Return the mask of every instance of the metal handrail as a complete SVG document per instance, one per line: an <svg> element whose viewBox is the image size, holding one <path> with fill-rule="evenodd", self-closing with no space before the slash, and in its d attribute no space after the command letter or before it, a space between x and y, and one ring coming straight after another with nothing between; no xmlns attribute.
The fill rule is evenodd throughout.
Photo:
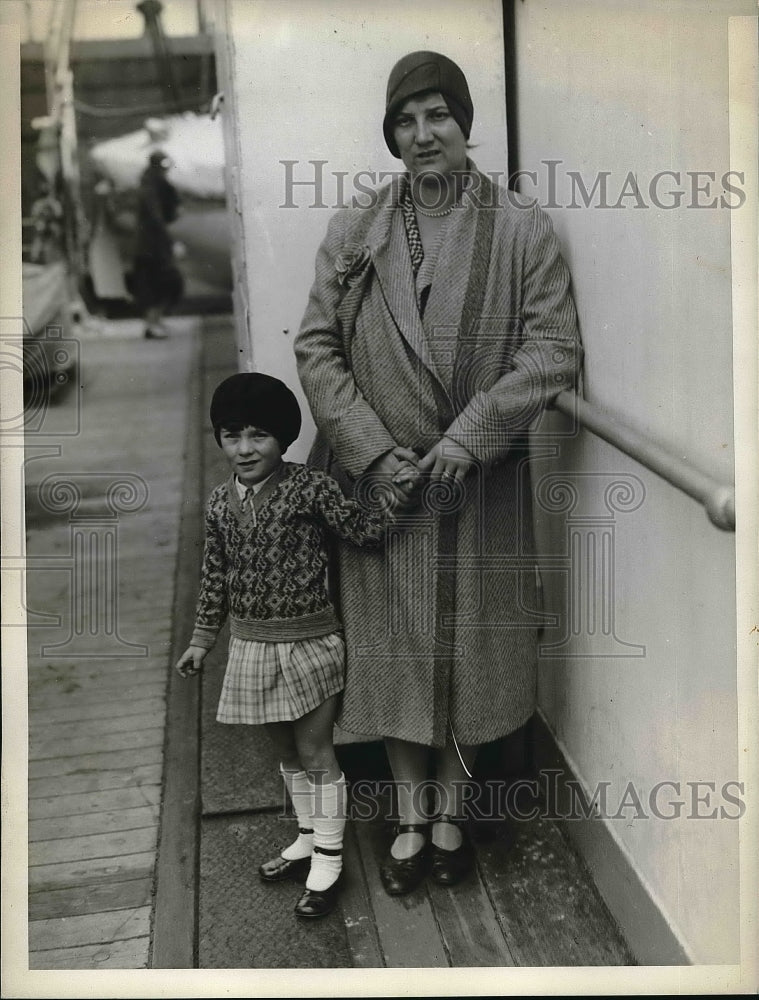
<svg viewBox="0 0 759 1000"><path fill-rule="evenodd" d="M609 443L703 505L710 520L717 527L726 531L735 531L735 491L733 486L722 483L710 475L695 467L663 446L621 423L613 416L603 412L571 391L564 391L555 398L554 408L574 419L582 426Z"/></svg>

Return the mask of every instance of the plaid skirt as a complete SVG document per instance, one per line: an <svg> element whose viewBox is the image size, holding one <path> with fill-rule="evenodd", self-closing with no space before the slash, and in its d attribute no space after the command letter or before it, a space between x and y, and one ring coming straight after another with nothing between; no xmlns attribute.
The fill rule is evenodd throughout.
<svg viewBox="0 0 759 1000"><path fill-rule="evenodd" d="M218 722L234 724L258 724L296 720L316 708L329 697L342 691L344 686L345 643L341 632L334 632L327 635L290 642L253 641L230 637L228 660L216 716Z"/></svg>

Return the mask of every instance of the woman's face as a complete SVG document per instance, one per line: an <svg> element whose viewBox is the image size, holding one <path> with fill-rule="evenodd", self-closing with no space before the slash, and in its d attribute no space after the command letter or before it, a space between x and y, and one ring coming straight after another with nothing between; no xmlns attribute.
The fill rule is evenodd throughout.
<svg viewBox="0 0 759 1000"><path fill-rule="evenodd" d="M407 100L395 116L393 134L404 164L412 177L423 177L424 173L449 175L455 171L466 170L466 140L457 122L450 112L443 96L438 93L429 93Z"/></svg>

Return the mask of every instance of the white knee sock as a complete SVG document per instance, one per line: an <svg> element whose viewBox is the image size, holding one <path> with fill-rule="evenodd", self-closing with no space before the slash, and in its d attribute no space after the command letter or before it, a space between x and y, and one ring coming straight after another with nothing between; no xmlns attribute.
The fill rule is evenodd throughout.
<svg viewBox="0 0 759 1000"><path fill-rule="evenodd" d="M295 841L281 851L281 856L287 860L297 860L311 856L313 845L313 825L312 821L313 805L313 791L305 771L287 771L280 764L280 771L292 803L293 810L297 819L299 830L298 836ZM311 832L306 833L300 832L305 829Z"/></svg>
<svg viewBox="0 0 759 1000"><path fill-rule="evenodd" d="M314 797L313 827L314 831L313 841L314 845L310 870L306 883L306 888L315 891L322 891L330 887L338 877L342 868L342 844L346 819L347 793L345 778L342 774L336 782L312 786ZM320 849L331 852L322 853Z"/></svg>

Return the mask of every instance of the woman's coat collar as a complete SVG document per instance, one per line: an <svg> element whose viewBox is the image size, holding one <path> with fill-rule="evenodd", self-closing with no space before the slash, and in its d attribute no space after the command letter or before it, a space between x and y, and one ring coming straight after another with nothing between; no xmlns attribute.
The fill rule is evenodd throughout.
<svg viewBox="0 0 759 1000"><path fill-rule="evenodd" d="M367 233L366 243L371 250L376 274L388 308L399 330L413 351L443 385L443 379L435 367L429 350L430 338L435 337L437 328L451 340L454 350L460 324L471 267L476 215L475 203L465 192L459 205L454 209L449 222L450 230L446 235L441 248L437 269L438 278L434 280L423 323L417 304L414 280L404 222L400 211L396 211L408 181L406 174L395 177L383 193L385 197ZM445 288L435 287L444 274ZM476 173L476 167L469 161L470 173Z"/></svg>

